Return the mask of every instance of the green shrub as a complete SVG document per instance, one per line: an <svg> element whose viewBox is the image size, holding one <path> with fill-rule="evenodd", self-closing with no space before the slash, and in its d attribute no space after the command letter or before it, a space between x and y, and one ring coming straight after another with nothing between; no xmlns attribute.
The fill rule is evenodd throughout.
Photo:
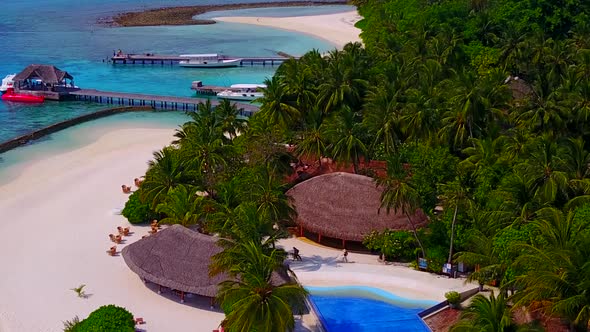
<svg viewBox="0 0 590 332"><path fill-rule="evenodd" d="M135 332L135 323L132 314L124 308L113 305L107 305L101 307L93 312L85 319L81 322L78 325L73 331L78 332L108 332L112 331L123 332Z"/></svg>
<svg viewBox="0 0 590 332"><path fill-rule="evenodd" d="M80 321L78 316L76 316L70 321L63 321L64 327L63 331L66 332L78 332L80 331L80 327L81 321Z"/></svg>
<svg viewBox="0 0 590 332"><path fill-rule="evenodd" d="M127 218L129 222L134 224L148 222L154 219L157 219L157 215L155 212L151 211L148 203L143 203L140 198L140 190L139 190L132 193L126 203L124 208L121 213L125 217Z"/></svg>
<svg viewBox="0 0 590 332"><path fill-rule="evenodd" d="M374 231L365 237L363 244L369 249L378 251L383 253L387 259L408 261L415 259L416 242L411 232L405 231L384 230L383 232L378 232Z"/></svg>
<svg viewBox="0 0 590 332"><path fill-rule="evenodd" d="M461 303L461 297L459 293L455 291L450 291L446 293L445 292L445 297L449 303L450 305L454 305L455 306Z"/></svg>

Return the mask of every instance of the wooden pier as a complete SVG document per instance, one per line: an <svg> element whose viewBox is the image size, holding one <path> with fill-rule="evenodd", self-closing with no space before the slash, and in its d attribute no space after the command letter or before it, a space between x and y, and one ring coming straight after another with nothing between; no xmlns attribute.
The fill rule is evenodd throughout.
<svg viewBox="0 0 590 332"><path fill-rule="evenodd" d="M176 55L141 54L124 54L122 55L116 55L110 58L113 64L140 64L144 65L148 64L155 65L159 64L162 65L168 64L173 65L189 58ZM244 66L248 65L252 66L257 65L263 65L261 66L280 64L291 58L298 59L299 57L272 56L266 57L245 57L225 56L221 56L220 60L233 60L240 59L240 66Z"/></svg>
<svg viewBox="0 0 590 332"><path fill-rule="evenodd" d="M149 95L143 94L125 93L102 91L91 89L81 89L81 90L70 92L69 95L77 100L89 101L97 103L118 105L125 106L147 106L155 109L170 110L196 111L197 107L200 102L204 102L208 99L200 98ZM256 105L235 102L235 106L240 110L240 116L250 117L259 109ZM216 100L211 100L211 104L215 106L220 103Z"/></svg>

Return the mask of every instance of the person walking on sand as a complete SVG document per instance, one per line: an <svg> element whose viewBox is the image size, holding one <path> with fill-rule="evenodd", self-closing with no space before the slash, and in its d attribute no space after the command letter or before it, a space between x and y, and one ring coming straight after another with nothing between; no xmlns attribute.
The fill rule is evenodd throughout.
<svg viewBox="0 0 590 332"><path fill-rule="evenodd" d="M293 259L297 261L302 261L302 259L300 255L299 254L299 250L295 247L293 247Z"/></svg>
<svg viewBox="0 0 590 332"><path fill-rule="evenodd" d="M346 249L343 249L343 253L342 254L343 258L343 262L347 262L348 264L348 258L347 260L348 252Z"/></svg>

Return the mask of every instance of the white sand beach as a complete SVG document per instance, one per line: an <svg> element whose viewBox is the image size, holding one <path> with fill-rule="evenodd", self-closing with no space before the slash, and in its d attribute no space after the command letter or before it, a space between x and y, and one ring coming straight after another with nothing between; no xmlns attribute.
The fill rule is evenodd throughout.
<svg viewBox="0 0 590 332"><path fill-rule="evenodd" d="M337 48L341 48L349 42L361 42L360 36L361 30L353 25L361 19L356 11L349 11L349 12L321 15L317 15L290 17L217 17L212 19L217 21L257 25L261 26L265 26L299 32L311 35L325 40L334 44Z"/></svg>
<svg viewBox="0 0 590 332"><path fill-rule="evenodd" d="M116 226L128 226L128 222L116 212L122 208L128 196L121 192L121 184L132 185L134 178L144 174L153 151L158 150L172 140L173 129L146 129L129 127L110 130L96 141L81 148L29 163L16 179L0 187L0 209L2 216L0 231L5 236L0 243L2 255L2 268L0 279L0 325L4 332L62 331L62 321L71 319L76 315L83 318L101 305L114 304L125 307L138 317L144 318L147 323L139 327L151 331L177 331L192 327L192 330L212 331L224 317L222 313L209 310L208 300L200 305L207 310L197 310L189 304L180 304L176 298L168 299L147 288L134 273L128 269L121 256L111 257L105 251L114 244L108 238L108 233L116 233ZM148 232L146 227L131 227L133 234L126 242L136 241ZM78 298L70 289L86 283L87 299ZM124 245L119 245L117 249L121 250Z"/></svg>
<svg viewBox="0 0 590 332"><path fill-rule="evenodd" d="M116 213L124 204L128 196L121 192L120 187L123 183L131 185L134 178L143 174L153 151L161 148L172 140L173 129L119 128L107 132L89 145L29 163L17 178L0 187L0 209L2 216L0 231L4 236L0 244L2 255L0 317L2 332L62 331L62 321L78 316L83 318L101 305L114 304L125 307L137 317L142 317L147 323L138 327L150 332L190 330L197 331L212 331L224 317L219 311L210 310L207 299L188 298L186 304L180 304L176 296L160 295L144 285L136 275L128 269L121 256L111 257L104 252L112 245L108 238L108 233L115 233L117 226L129 226L126 220ZM373 255L350 254L350 259L356 263L338 263L339 250L322 247L297 239L288 239L280 243L287 248L298 246L305 261L298 263L293 262L293 268L304 285L365 285L382 288L402 296L440 300L447 290L468 288L461 281L443 278L401 267L378 265ZM138 240L149 231L146 226L131 226L132 236L127 238L128 243ZM78 298L71 288L86 284L87 299ZM299 331L314 331L311 325Z"/></svg>
<svg viewBox="0 0 590 332"><path fill-rule="evenodd" d="M125 307L137 317L141 317L147 322L137 328L151 332L186 331L210 331L217 328L224 315L219 311L210 309L208 300L191 297L182 305L177 297L167 294L161 295L141 282L138 276L129 269L121 256L111 257L105 251L114 244L108 238L108 233L116 233L116 226L131 227L132 236L126 238L126 243L117 246L117 251L147 234L149 226L131 226L119 213L129 197L121 192L121 184L133 185L133 179L144 174L153 152L168 144L173 138L175 125L145 128L130 123L125 126L105 127L99 137L85 145L26 162L13 179L0 185L0 223L2 263L0 274L0 332L15 332L62 331L64 321L77 316L83 318L102 305L113 304ZM300 281L306 286L364 285L381 288L401 296L417 299L443 300L445 291L472 289L461 280L449 279L397 266L378 264L376 256L351 253L349 263L339 262L340 250L319 246L304 240L294 238L281 241L284 248L299 247L303 262L290 262ZM269 26L311 34L330 41L339 47L350 41L359 41L359 30L353 26L359 16L353 10L342 14L280 18L233 17L219 20ZM78 298L71 289L85 283L88 298ZM304 326L299 326L298 331L315 331L312 322L304 318Z"/></svg>

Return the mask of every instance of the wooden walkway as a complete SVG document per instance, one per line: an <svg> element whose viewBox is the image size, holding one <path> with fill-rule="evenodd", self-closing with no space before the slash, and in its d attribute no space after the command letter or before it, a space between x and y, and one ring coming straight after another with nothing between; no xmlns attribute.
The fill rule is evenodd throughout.
<svg viewBox="0 0 590 332"><path fill-rule="evenodd" d="M113 64L151 64L153 65L158 64L162 65L167 64L176 64L180 61L187 60L187 57L182 57L177 55L141 54L125 54L123 55L110 57ZM272 66L276 64L279 64L291 58L289 57L280 56L258 57L246 57L222 56L221 59L226 60L231 60L240 59L240 66L251 65L262 65L264 66L268 64ZM291 57L295 59L299 57Z"/></svg>
<svg viewBox="0 0 590 332"><path fill-rule="evenodd" d="M102 91L91 89L83 89L71 92L68 94L78 100L89 101L98 103L119 105L126 106L149 106L155 109L172 110L193 111L197 111L197 105L201 102L206 102L207 99L203 98L178 97L128 93ZM255 105L243 103L234 103L240 111L240 115L247 117L251 116L259 109ZM216 100L211 100L212 105L216 106L220 102Z"/></svg>

